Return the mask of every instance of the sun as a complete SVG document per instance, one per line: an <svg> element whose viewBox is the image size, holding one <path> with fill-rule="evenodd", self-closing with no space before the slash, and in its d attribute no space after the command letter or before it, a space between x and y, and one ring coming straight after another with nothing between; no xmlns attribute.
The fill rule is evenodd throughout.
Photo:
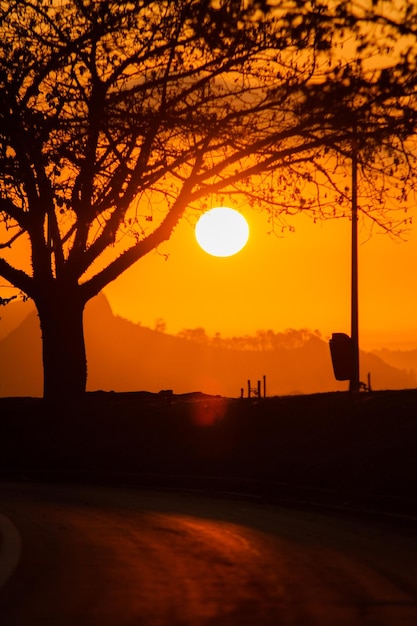
<svg viewBox="0 0 417 626"><path fill-rule="evenodd" d="M195 229L195 234L197 242L204 251L213 256L220 257L226 257L234 255L242 249L247 243L249 236L249 227L247 222L243 215L236 210L226 207L216 207L202 214L197 223Z"/></svg>

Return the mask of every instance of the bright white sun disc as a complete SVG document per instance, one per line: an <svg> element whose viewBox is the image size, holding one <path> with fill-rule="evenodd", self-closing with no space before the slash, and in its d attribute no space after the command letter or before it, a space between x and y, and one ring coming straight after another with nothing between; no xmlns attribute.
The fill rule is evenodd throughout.
<svg viewBox="0 0 417 626"><path fill-rule="evenodd" d="M223 257L231 256L237 253L246 245L249 235L249 227L247 222L243 215L236 210L226 207L219 207L210 210L202 214L197 223L195 229L195 235L198 243L203 250L212 256Z"/></svg>

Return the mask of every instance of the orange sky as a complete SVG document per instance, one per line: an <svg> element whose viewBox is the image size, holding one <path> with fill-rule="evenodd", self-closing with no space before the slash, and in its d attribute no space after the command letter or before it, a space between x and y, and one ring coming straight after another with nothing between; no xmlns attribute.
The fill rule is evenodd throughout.
<svg viewBox="0 0 417 626"><path fill-rule="evenodd" d="M157 319L166 321L166 331L175 334L185 328L203 327L210 336L218 332L223 336L253 334L259 329L271 329L277 332L290 328L318 329L326 339L334 332L350 332L350 220L344 219L314 223L305 216L296 216L292 222L296 229L294 233L285 232L283 238L268 234L267 215L240 208L249 221L251 232L249 242L244 250L233 257L225 258L212 257L201 250L195 240L192 220L184 220L167 243L156 253L148 255L105 290L114 313L153 328ZM386 235L373 235L370 239L362 224L359 235L360 327L360 345L365 350L381 347L417 348L417 235L414 229L409 233L407 242L394 242Z"/></svg>
<svg viewBox="0 0 417 626"><path fill-rule="evenodd" d="M312 219L302 215L292 218L293 233L286 231L278 237L268 234L267 214L239 207L251 226L249 242L243 250L233 257L221 258L210 256L197 245L194 233L195 215L188 219L184 218L169 241L156 252L151 253L104 290L114 313L154 329L156 320L161 319L166 323L166 332L176 334L186 328L203 327L211 337L218 332L223 336L253 334L258 330L283 331L288 328L319 330L326 340L334 332L350 332L350 248L351 222L346 218L313 223ZM407 234L407 241L394 241L387 236L374 234L369 238L367 229L359 225L359 304L360 348L367 350L383 347L406 349L417 348L417 232L415 227ZM15 259L15 255L9 251L5 256ZM7 289L2 289L1 296L9 295Z"/></svg>
<svg viewBox="0 0 417 626"><path fill-rule="evenodd" d="M279 332L289 328L319 330L326 339L334 332L350 332L350 221L345 219L314 223L307 216L293 217L294 233L285 232L281 238L268 234L267 214L239 207L248 220L251 232L248 244L243 251L230 258L214 258L199 248L194 235L195 217L183 220L169 241L156 252L150 254L105 289L114 313L153 328L157 319L165 320L167 333L175 334L186 328L203 327L210 336L218 332L223 336L252 334L261 329ZM382 347L403 348L417 348L417 233L415 228L409 233L407 242L392 241L387 235L373 235L370 239L365 227L360 232L359 269L359 307L360 345L364 350Z"/></svg>

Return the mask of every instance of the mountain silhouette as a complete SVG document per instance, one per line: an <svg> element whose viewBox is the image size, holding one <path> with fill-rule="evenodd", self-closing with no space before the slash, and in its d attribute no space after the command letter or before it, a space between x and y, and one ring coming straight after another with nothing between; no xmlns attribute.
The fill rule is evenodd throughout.
<svg viewBox="0 0 417 626"><path fill-rule="evenodd" d="M32 300L15 300L5 306L0 306L0 342L6 337L18 326L19 326L28 315L35 310L34 304Z"/></svg>
<svg viewBox="0 0 417 626"><path fill-rule="evenodd" d="M336 381L333 374L328 342L309 331L291 331L288 337L283 333L277 346L269 350L250 350L227 348L209 341L199 342L144 327L114 315L105 296L101 294L87 305L85 313L85 332L88 367L88 390L121 391L143 390L157 392L163 389L171 389L176 393L195 391L238 398L242 388L246 397L248 378L253 388L266 375L267 396L346 390L349 383ZM41 334L37 315L32 304L25 303L26 317L22 320L22 303L14 303L14 311L8 311L7 327L10 332L0 341L0 396L42 396ZM404 371L386 363L375 354L361 352L362 380L371 372L373 389L401 389L417 387L415 372ZM299 341L294 344L294 335L299 333Z"/></svg>
<svg viewBox="0 0 417 626"><path fill-rule="evenodd" d="M407 371L412 375L417 376L417 349L407 350L396 350L384 348L378 350L374 350L371 352L386 362L396 368Z"/></svg>
<svg viewBox="0 0 417 626"><path fill-rule="evenodd" d="M30 303L15 303L6 306L5 309L13 306L14 310L8 311L7 326L13 330L0 342L0 396L41 396L43 383L41 341L41 335L38 318L32 302ZM6 321L2 316L0 327ZM20 321L23 314L27 315Z"/></svg>

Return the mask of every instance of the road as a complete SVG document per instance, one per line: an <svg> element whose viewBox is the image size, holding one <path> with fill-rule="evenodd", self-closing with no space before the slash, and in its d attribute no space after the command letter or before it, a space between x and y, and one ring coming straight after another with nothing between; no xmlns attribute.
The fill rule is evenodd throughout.
<svg viewBox="0 0 417 626"><path fill-rule="evenodd" d="M49 485L32 483L0 483L0 626L270 626L335 626L370 625L415 626L417 619L417 527L410 523L398 525L386 520L373 520L309 510L292 510L237 498L205 497L198 494L154 492L129 488Z"/></svg>

